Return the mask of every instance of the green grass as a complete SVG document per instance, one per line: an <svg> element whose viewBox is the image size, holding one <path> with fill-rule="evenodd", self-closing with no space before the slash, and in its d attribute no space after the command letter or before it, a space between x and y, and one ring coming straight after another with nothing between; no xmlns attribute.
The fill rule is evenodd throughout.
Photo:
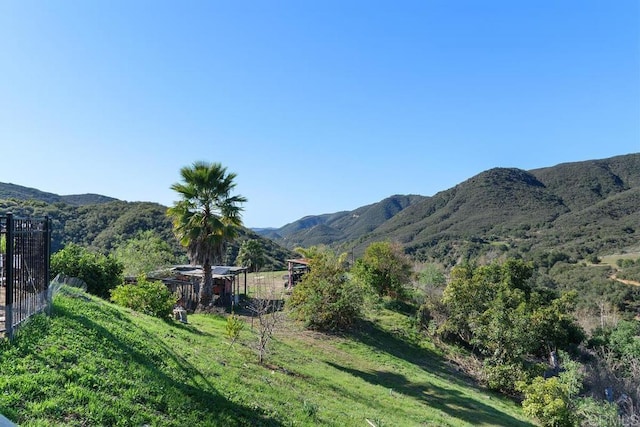
<svg viewBox="0 0 640 427"><path fill-rule="evenodd" d="M620 259L629 259L634 260L640 259L640 252L631 252L627 253L621 254L606 255L601 257L601 263L606 264L612 267L617 268L617 261Z"/></svg>
<svg viewBox="0 0 640 427"><path fill-rule="evenodd" d="M214 425L233 426L246 425L299 426L310 425L365 426L369 420L379 426L462 426L466 425L531 426L517 404L474 386L445 363L434 347L407 332L408 319L401 314L383 309L362 324L358 332L348 336L331 336L302 330L288 321L274 341L265 366L257 365L257 356L252 348L255 337L249 318L239 341L232 348L224 337L226 318L215 315L191 315L187 325L163 321L127 310L83 294L65 292L55 297L52 317L37 316L24 327L13 342L3 341L0 353L0 412L21 425L106 425L159 426Z"/></svg>

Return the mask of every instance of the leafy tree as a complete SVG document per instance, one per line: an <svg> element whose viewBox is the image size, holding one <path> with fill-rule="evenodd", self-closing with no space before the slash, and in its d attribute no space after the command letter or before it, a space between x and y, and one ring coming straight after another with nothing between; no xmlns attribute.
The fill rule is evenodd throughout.
<svg viewBox="0 0 640 427"><path fill-rule="evenodd" d="M463 265L455 267L451 272L450 281L444 291L442 300L448 312L449 316L442 328L443 332L457 335L463 342L470 342L473 336L472 327L473 321L485 311L495 295L495 283L499 281L499 266L495 264L490 266L475 267L470 265Z"/></svg>
<svg viewBox="0 0 640 427"><path fill-rule="evenodd" d="M523 409L526 414L539 420L541 425L551 427L570 427L574 425L574 421L570 407L570 401L568 397L567 388L558 377L554 377L547 379L540 377L536 377L531 384L522 387L525 397L522 403Z"/></svg>
<svg viewBox="0 0 640 427"><path fill-rule="evenodd" d="M631 358L631 357L640 358L640 322L635 320L621 320L611 332L609 338L609 348L614 351L615 354L622 357Z"/></svg>
<svg viewBox="0 0 640 427"><path fill-rule="evenodd" d="M255 239L250 239L243 242L240 248L236 263L248 268L250 272L256 272L260 270L264 263L264 248L261 242Z"/></svg>
<svg viewBox="0 0 640 427"><path fill-rule="evenodd" d="M565 349L582 341L584 334L576 324L571 314L574 308L575 292L553 299L548 292L538 292L531 287L533 270L532 265L523 261L510 259L503 264L493 264L479 267L467 266L455 267L451 274L451 280L445 289L442 300L449 316L441 327L441 332L452 334L485 357L485 371L490 387L505 391L513 391L514 382L518 379L517 371L525 372L527 356L541 356L553 349Z"/></svg>
<svg viewBox="0 0 640 427"><path fill-rule="evenodd" d="M310 271L305 275L300 283L296 285L288 302L293 317L304 322L308 328L329 331L336 331L348 329L361 317L363 302L363 292L359 286L348 278L344 267L347 254L338 255L326 248L316 248L310 261Z"/></svg>
<svg viewBox="0 0 640 427"><path fill-rule="evenodd" d="M65 248L52 255L51 260L51 276L54 277L59 274L63 274L70 277L76 277L84 281L87 285L87 291L102 298L108 298L110 290L114 288L122 282L123 265L114 257L92 252L85 248L74 244L68 244Z"/></svg>
<svg viewBox="0 0 640 427"><path fill-rule="evenodd" d="M139 232L136 237L121 244L115 249L115 257L121 262L124 267L124 274L127 276L136 276L149 273L162 267L165 267L176 263L177 259L168 243L161 238L157 233L151 230Z"/></svg>
<svg viewBox="0 0 640 427"><path fill-rule="evenodd" d="M231 194L236 185L234 181L237 174L227 172L227 169L218 163L195 162L192 166L181 168L182 183L174 183L171 187L182 198L166 211L173 221L174 232L182 245L186 248L192 263L202 265L204 272L199 298L199 306L206 307L210 305L213 294L213 288L211 266L221 261L224 254L225 243L234 239L241 224L241 204L247 201L243 196Z"/></svg>
<svg viewBox="0 0 640 427"><path fill-rule="evenodd" d="M533 308L530 315L529 332L536 340L532 342L533 349L539 353L543 352L548 354L557 348L567 349L574 345L578 344L586 338L584 332L576 322L573 313L576 307L577 295L577 291L569 291L556 298L549 300L545 298L541 298L539 294L533 294L529 305Z"/></svg>
<svg viewBox="0 0 640 427"><path fill-rule="evenodd" d="M173 308L179 297L177 294L172 294L166 286L160 281L149 281L144 274L138 276L136 284L121 284L111 291L111 300L118 304L132 309L142 313L161 318L171 317Z"/></svg>
<svg viewBox="0 0 640 427"><path fill-rule="evenodd" d="M354 267L353 272L354 276L377 292L379 296L389 296L395 298L402 297L405 293L405 286L410 282L412 271L412 263L404 253L400 245L389 243L391 242L374 242L366 248L363 258L359 259Z"/></svg>

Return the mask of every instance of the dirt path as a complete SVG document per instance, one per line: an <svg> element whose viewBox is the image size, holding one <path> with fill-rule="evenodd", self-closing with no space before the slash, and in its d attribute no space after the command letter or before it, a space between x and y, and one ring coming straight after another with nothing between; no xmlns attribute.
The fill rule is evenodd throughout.
<svg viewBox="0 0 640 427"><path fill-rule="evenodd" d="M640 288L640 282L636 281L621 279L617 278L617 277L614 273L610 278L619 282L629 285L635 286L639 286Z"/></svg>

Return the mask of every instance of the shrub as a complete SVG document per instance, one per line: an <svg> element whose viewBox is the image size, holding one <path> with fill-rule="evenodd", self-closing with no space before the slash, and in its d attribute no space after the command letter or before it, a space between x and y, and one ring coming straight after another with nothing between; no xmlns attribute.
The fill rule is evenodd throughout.
<svg viewBox="0 0 640 427"><path fill-rule="evenodd" d="M578 420L576 413L576 397L582 386L583 376L578 363L571 360L566 352L560 351L559 355L564 370L558 376L545 379L541 377L536 377L529 383L522 381L518 382L517 388L524 393L524 399L522 405L524 413L539 420L542 426L557 427L574 426Z"/></svg>
<svg viewBox="0 0 640 427"><path fill-rule="evenodd" d="M583 398L578 400L576 411L576 415L580 420L581 427L622 427L622 423L618 414L618 407L613 403L609 403L605 401L599 401L592 398Z"/></svg>
<svg viewBox="0 0 640 427"><path fill-rule="evenodd" d="M307 328L329 331L345 330L352 326L361 315L363 303L363 293L359 286L348 279L343 266L343 259L326 249L314 255L310 265L311 269L294 289L288 304L291 308L291 313L296 319L304 321Z"/></svg>
<svg viewBox="0 0 640 427"><path fill-rule="evenodd" d="M522 403L523 410L526 415L536 418L540 422L542 426L557 427L569 427L574 425L574 418L570 406L569 394L567 390L567 386L557 377L546 379L537 376L530 384L524 384L520 383L520 390L524 392L525 398Z"/></svg>
<svg viewBox="0 0 640 427"><path fill-rule="evenodd" d="M400 245L394 244L387 242L374 242L366 248L363 258L359 259L353 269L353 274L365 284L369 286L380 296L389 296L393 298L404 298L406 291L405 286L410 282L412 271L412 264L410 260L404 253Z"/></svg>
<svg viewBox="0 0 640 427"><path fill-rule="evenodd" d="M488 388L493 390L512 395L516 393L516 382L525 380L527 376L520 364L510 363L497 364L490 361L485 361L482 369L482 373L486 380Z"/></svg>
<svg viewBox="0 0 640 427"><path fill-rule="evenodd" d="M226 326L225 332L230 342L231 347L239 337L241 332L244 328L244 322L234 313L227 317Z"/></svg>
<svg viewBox="0 0 640 427"><path fill-rule="evenodd" d="M158 281L149 281L144 274L137 278L137 284L126 284L117 286L111 293L111 300L119 305L130 308L139 312L161 318L166 318L172 315L173 308L178 299L178 295L172 294L162 282Z"/></svg>
<svg viewBox="0 0 640 427"><path fill-rule="evenodd" d="M68 244L65 248L52 255L51 260L51 276L52 278L60 274L81 279L87 284L87 291L102 298L108 298L110 291L122 282L123 265L114 258L114 257L92 252L87 249L74 244Z"/></svg>

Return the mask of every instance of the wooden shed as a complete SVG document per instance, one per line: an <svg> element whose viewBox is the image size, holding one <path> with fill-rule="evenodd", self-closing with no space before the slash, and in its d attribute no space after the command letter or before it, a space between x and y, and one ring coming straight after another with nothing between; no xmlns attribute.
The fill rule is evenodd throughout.
<svg viewBox="0 0 640 427"><path fill-rule="evenodd" d="M168 275L164 274L160 277L152 277L157 280L161 280L172 292L179 292L183 304L187 310L192 311L197 307L200 287L204 272L201 266L187 265L178 265L170 269ZM244 286L244 292L246 295L247 281L247 267L223 266L212 266L212 273L214 300L216 304L227 306L239 302L240 289L242 283Z"/></svg>
<svg viewBox="0 0 640 427"><path fill-rule="evenodd" d="M291 289L294 285L300 281L303 275L309 271L310 267L310 260L305 258L300 258L296 259L287 259L288 267L288 273L286 277L286 284L287 288Z"/></svg>

